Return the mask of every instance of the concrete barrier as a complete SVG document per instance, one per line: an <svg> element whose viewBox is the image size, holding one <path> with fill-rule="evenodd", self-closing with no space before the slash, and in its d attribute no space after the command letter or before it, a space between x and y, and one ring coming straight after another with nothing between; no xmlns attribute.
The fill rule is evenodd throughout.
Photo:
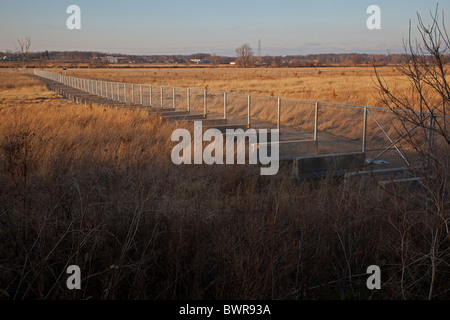
<svg viewBox="0 0 450 320"><path fill-rule="evenodd" d="M202 114L189 114L181 115L173 114L175 115L169 114L161 115L161 119L164 121L189 121L201 119L203 119L206 117Z"/></svg>
<svg viewBox="0 0 450 320"><path fill-rule="evenodd" d="M349 172L345 173L344 182L347 189L356 179L364 181L364 186L377 184L379 186L386 187L390 185L410 183L416 185L417 185L421 178L417 176L417 174L413 168L405 167L400 168L395 168L379 169L360 171ZM415 169L420 169L416 167Z"/></svg>
<svg viewBox="0 0 450 320"><path fill-rule="evenodd" d="M155 114L163 116L174 116L189 115L189 111L183 111L177 110L170 108L171 109L165 108L149 108L148 111L149 114Z"/></svg>
<svg viewBox="0 0 450 320"><path fill-rule="evenodd" d="M344 175L346 172L351 171L360 170L364 168L365 164L365 153L358 152L356 153L348 153L324 155L319 155L298 157L293 160L293 174L298 179L302 179L316 177L323 177L329 175Z"/></svg>
<svg viewBox="0 0 450 320"><path fill-rule="evenodd" d="M413 177L414 177L414 173L412 169L407 167L403 167L399 168L395 168L379 169L359 171L349 172L345 173L345 178L348 179L366 177L374 176L380 179L387 180L407 179Z"/></svg>
<svg viewBox="0 0 450 320"><path fill-rule="evenodd" d="M204 118L196 121L202 121L202 126L205 128L213 128L216 126L222 125L226 125L227 124L227 120L225 119L212 119Z"/></svg>
<svg viewBox="0 0 450 320"><path fill-rule="evenodd" d="M272 145L277 144L279 149L279 156L280 160L291 160L296 158L300 156L310 155L315 155L317 150L317 141L313 140L290 140L275 142L270 141L271 136L268 133L268 140L266 144L268 152L271 152ZM257 147L260 148L263 143L259 143Z"/></svg>
<svg viewBox="0 0 450 320"><path fill-rule="evenodd" d="M209 126L209 128L213 128L217 129L223 133L225 134L227 129L230 129L234 130L239 129L247 130L248 128L249 127L245 124L226 124L222 125L217 125Z"/></svg>

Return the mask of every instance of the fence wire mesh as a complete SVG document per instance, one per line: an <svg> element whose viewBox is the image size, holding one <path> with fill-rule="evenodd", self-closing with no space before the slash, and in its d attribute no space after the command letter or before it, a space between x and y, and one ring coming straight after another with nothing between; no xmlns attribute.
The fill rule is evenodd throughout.
<svg viewBox="0 0 450 320"><path fill-rule="evenodd" d="M85 79L63 75L58 73L35 69L33 74L112 101L116 101L134 107L146 107L150 110L181 110L194 115L204 115L206 119L226 119L226 124L244 124L255 129L279 129L281 141L317 141L317 154L365 152L369 160L399 165L411 164L416 161L417 155L408 142L412 139L423 146L432 144L438 146L440 142L430 141L430 132L425 128L407 127L390 109L372 107L284 98L202 89L103 81L92 79ZM430 114L424 113L420 116L431 118Z"/></svg>

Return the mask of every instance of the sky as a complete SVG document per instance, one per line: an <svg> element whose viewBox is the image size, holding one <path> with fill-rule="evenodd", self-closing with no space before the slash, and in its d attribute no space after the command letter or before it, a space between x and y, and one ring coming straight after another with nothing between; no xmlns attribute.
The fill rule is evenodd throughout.
<svg viewBox="0 0 450 320"><path fill-rule="evenodd" d="M401 53L402 41L408 37L409 19L415 27L418 13L427 21L431 10L435 10L437 1L421 0L349 0L230 0L226 1L210 0L167 0L163 1L143 0L50 0L46 1L28 0L0 0L0 51L15 50L17 39L27 37L31 38L31 51L57 51L61 50L150 55L155 54L178 54L207 53L234 57L236 48L245 43L249 43L257 54L260 39L262 55L302 55L314 53ZM378 5L381 10L381 30L369 30L365 24L370 15L366 12L369 5ZM81 30L69 30L65 24L70 15L66 11L69 5L78 5L81 11ZM439 11L444 10L446 21L450 21L450 0L439 1Z"/></svg>

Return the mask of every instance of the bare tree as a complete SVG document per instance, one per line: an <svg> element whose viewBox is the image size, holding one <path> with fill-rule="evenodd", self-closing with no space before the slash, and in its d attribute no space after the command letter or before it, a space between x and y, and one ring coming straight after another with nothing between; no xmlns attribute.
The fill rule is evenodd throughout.
<svg viewBox="0 0 450 320"><path fill-rule="evenodd" d="M217 66L218 64L218 58L216 54L214 53L213 53L210 58L211 60L211 62L213 66Z"/></svg>
<svg viewBox="0 0 450 320"><path fill-rule="evenodd" d="M273 59L272 65L275 67L281 67L283 63L282 58L281 56L275 56Z"/></svg>
<svg viewBox="0 0 450 320"><path fill-rule="evenodd" d="M431 20L430 24L426 24L417 13L419 40L413 40L411 22L409 28L409 38L404 43L403 61L396 65L396 69L408 80L410 87L408 93L398 91L390 85L375 66L376 80L380 95L380 101L392 111L401 124L400 130L404 132L404 136L407 143L422 159L421 165L418 169L413 167L419 177L419 182L422 192L414 192L409 195L424 206L424 212L419 219L410 223L423 225L423 252L417 252L407 261L403 261L402 274L402 294L404 298L408 289L410 293L421 286L428 288L428 298L433 299L438 271L447 268L450 257L448 249L450 238L449 228L450 216L449 185L448 181L450 177L450 151L448 107L450 102L450 87L447 73L449 69L447 55L450 49L450 41L444 21L444 15L440 18L437 6L436 12L430 12ZM412 270L422 275L420 280L412 281L412 285L403 287L403 275ZM408 247L407 243L401 242L402 253Z"/></svg>
<svg viewBox="0 0 450 320"><path fill-rule="evenodd" d="M22 39L18 38L17 41L16 46L16 50L23 60L27 61L29 57L29 52L31 45L31 40L28 36Z"/></svg>
<svg viewBox="0 0 450 320"><path fill-rule="evenodd" d="M253 65L254 61L253 57L254 55L253 48L252 50L251 46L247 43L235 49L238 58L237 61L238 65L244 67L249 67Z"/></svg>
<svg viewBox="0 0 450 320"><path fill-rule="evenodd" d="M414 42L411 33L411 21L409 31L409 39L403 43L404 48L403 61L395 66L400 73L406 76L411 85L411 92L409 96L394 91L380 73L375 69L380 96L380 100L387 106L404 122L412 124L421 128L430 129L428 113L434 118L434 126L432 130L443 138L448 145L450 144L448 128L448 109L450 101L450 86L447 74L448 68L447 54L450 50L450 40L442 16L442 25L440 21L437 7L435 13L431 13L431 24L426 26L419 14L417 14L418 22L417 28L421 39L421 43ZM407 113L400 110L407 110Z"/></svg>

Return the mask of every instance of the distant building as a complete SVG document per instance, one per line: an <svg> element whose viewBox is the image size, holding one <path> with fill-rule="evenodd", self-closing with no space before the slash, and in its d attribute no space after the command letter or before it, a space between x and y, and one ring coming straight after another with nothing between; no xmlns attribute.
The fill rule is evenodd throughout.
<svg viewBox="0 0 450 320"><path fill-rule="evenodd" d="M234 61L230 62L230 65L236 65L236 63L237 62Z"/></svg>
<svg viewBox="0 0 450 320"><path fill-rule="evenodd" d="M18 57L4 56L3 56L1 60L4 61L17 61L19 60Z"/></svg>
<svg viewBox="0 0 450 320"><path fill-rule="evenodd" d="M194 64L210 64L210 60L204 59L191 59L190 62Z"/></svg>
<svg viewBox="0 0 450 320"><path fill-rule="evenodd" d="M111 64L115 64L119 63L119 58L117 57L109 56L105 56L107 57L102 57L102 60L106 61L106 62Z"/></svg>

